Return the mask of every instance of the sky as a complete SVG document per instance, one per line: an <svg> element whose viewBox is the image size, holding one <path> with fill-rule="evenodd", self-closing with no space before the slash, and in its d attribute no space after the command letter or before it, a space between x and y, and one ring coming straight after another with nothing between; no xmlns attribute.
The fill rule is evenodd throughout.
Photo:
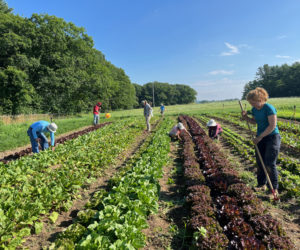
<svg viewBox="0 0 300 250"><path fill-rule="evenodd" d="M133 83L143 84L154 81L188 85L197 91L197 100L219 100L241 98L244 86L247 82L255 80L257 69L265 64L274 65L291 64L300 60L300 0L128 0L53 0L49 1L33 0L6 0L9 7L14 9L13 13L25 17L30 17L33 13L54 15L85 29L87 34L93 38L95 48L99 50L105 55L106 59L118 67L123 68Z"/></svg>

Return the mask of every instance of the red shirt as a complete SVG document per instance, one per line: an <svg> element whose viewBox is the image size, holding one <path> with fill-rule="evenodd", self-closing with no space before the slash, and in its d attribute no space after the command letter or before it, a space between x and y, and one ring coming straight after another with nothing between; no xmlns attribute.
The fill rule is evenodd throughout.
<svg viewBox="0 0 300 250"><path fill-rule="evenodd" d="M95 105L93 111L94 114L97 115L99 114L100 107L97 105Z"/></svg>

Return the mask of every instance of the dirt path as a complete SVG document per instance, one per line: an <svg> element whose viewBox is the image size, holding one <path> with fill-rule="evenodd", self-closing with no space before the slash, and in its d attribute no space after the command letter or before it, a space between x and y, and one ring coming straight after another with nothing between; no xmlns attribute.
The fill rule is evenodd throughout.
<svg viewBox="0 0 300 250"><path fill-rule="evenodd" d="M83 209L85 204L89 201L92 196L94 192L98 191L99 189L103 189L107 188L108 180L113 177L120 168L125 165L127 161L131 158L141 146L149 135L149 133L144 131L141 135L136 138L135 142L131 144L129 148L120 154L117 159L116 163L110 166L104 170L103 176L100 177L92 184L85 190L81 190L80 194L82 198L74 201L72 207L66 212L62 212L59 216L55 224L51 224L50 220L46 217L43 221L44 223L44 227L41 233L37 235L32 235L26 238L26 242L23 244L22 248L34 249L42 249L51 245L51 243L55 241L57 235L61 232L67 227L72 224L77 215L77 213ZM154 129L159 122L159 119L153 126Z"/></svg>
<svg viewBox="0 0 300 250"><path fill-rule="evenodd" d="M143 230L147 238L147 243L144 249L154 249L185 249L185 228L184 221L186 221L188 213L184 206L184 188L182 174L182 163L178 153L178 149L179 145L178 142L170 142L171 149L169 154L171 161L169 165L164 168L164 173L163 178L160 179L160 188L161 186L159 201L159 210L157 214L149 216L148 221L149 228Z"/></svg>

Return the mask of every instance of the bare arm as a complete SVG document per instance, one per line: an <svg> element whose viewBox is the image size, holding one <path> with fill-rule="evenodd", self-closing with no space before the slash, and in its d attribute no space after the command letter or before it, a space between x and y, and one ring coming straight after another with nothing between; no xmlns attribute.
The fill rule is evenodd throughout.
<svg viewBox="0 0 300 250"><path fill-rule="evenodd" d="M191 134L188 132L186 128L184 128L184 129L191 138L192 138Z"/></svg>

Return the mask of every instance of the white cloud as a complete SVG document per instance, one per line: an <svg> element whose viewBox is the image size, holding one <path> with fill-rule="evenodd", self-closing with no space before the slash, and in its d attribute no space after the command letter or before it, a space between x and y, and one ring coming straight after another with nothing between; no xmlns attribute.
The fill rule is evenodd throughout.
<svg viewBox="0 0 300 250"><path fill-rule="evenodd" d="M274 56L277 58L286 59L291 59L291 57L289 56L279 55Z"/></svg>
<svg viewBox="0 0 300 250"><path fill-rule="evenodd" d="M233 55L238 54L240 53L238 47L233 45L226 42L225 41L225 45L230 49L230 51L224 52L221 53L221 56L229 56Z"/></svg>
<svg viewBox="0 0 300 250"><path fill-rule="evenodd" d="M233 71L220 70L217 70L209 72L210 75L231 75L235 72Z"/></svg>

